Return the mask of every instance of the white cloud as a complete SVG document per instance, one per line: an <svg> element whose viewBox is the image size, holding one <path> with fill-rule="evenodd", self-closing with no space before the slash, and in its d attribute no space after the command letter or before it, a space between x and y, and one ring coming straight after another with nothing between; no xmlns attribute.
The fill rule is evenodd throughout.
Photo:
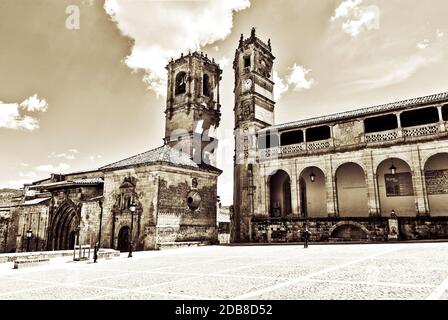
<svg viewBox="0 0 448 320"><path fill-rule="evenodd" d="M93 155L89 156L89 159L92 161L94 161L102 158L102 156L100 155Z"/></svg>
<svg viewBox="0 0 448 320"><path fill-rule="evenodd" d="M48 108L48 104L46 100L44 99L39 99L36 93L34 95L28 98L21 103L20 106L21 107L28 111L33 112L46 112Z"/></svg>
<svg viewBox="0 0 448 320"><path fill-rule="evenodd" d="M273 74L274 88L274 100L277 101L279 100L284 93L288 91L289 87L287 83L279 76L277 71L274 70Z"/></svg>
<svg viewBox="0 0 448 320"><path fill-rule="evenodd" d="M219 65L221 69L226 68L224 67L228 66L230 61L229 60L225 55L224 57L223 57L218 61L218 65Z"/></svg>
<svg viewBox="0 0 448 320"><path fill-rule="evenodd" d="M166 95L166 72L165 67L170 58L179 56L181 52L185 52L189 50L197 50L204 46L226 38L230 34L233 24L233 13L250 7L250 0L202 1L187 1L174 3L170 1L144 1L106 0L103 7L117 25L122 34L134 40L134 45L131 53L124 61L128 67L135 70L142 69L146 71L145 81L150 89L154 91L159 95Z"/></svg>
<svg viewBox="0 0 448 320"><path fill-rule="evenodd" d="M48 110L48 105L45 99L39 99L36 93L35 95L28 98L21 103L5 103L0 101L0 128L16 129L21 130L27 130L31 131L39 128L39 124L37 119L28 115L22 114L22 111L35 112L44 112Z"/></svg>
<svg viewBox="0 0 448 320"><path fill-rule="evenodd" d="M334 21L339 18L347 17L357 6L361 4L363 0L347 0L345 1L344 1L336 8L334 16L330 19Z"/></svg>
<svg viewBox="0 0 448 320"><path fill-rule="evenodd" d="M430 44L429 40L426 39L417 44L417 48L419 49L423 49L427 48Z"/></svg>
<svg viewBox="0 0 448 320"><path fill-rule="evenodd" d="M27 172L19 172L19 177L24 178L36 178L37 176L37 175L34 171L31 171Z"/></svg>
<svg viewBox="0 0 448 320"><path fill-rule="evenodd" d="M63 158L67 160L73 160L77 157L74 155L79 153L80 152L76 149L70 149L66 152L64 152L56 154L55 152L52 152L49 158Z"/></svg>
<svg viewBox="0 0 448 320"><path fill-rule="evenodd" d="M438 39L439 37L439 39L443 37L444 36L444 32L440 31L442 30L437 30L436 33Z"/></svg>
<svg viewBox="0 0 448 320"><path fill-rule="evenodd" d="M294 90L300 90L309 89L313 87L316 83L316 82L313 78L307 79L307 75L313 70L309 70L300 65L294 64L294 66L289 70L292 70L291 74L287 77L287 81L290 85L294 86Z"/></svg>
<svg viewBox="0 0 448 320"><path fill-rule="evenodd" d="M56 166L50 164L46 165L41 165L36 167L35 169L39 171L48 172L53 172L53 173L57 172L61 172L70 168L70 165L65 163L61 163Z"/></svg>
<svg viewBox="0 0 448 320"><path fill-rule="evenodd" d="M354 38L364 31L367 30L379 29L379 25L380 13L379 7L374 5L366 6L361 7L363 0L345 0L336 8L334 16L331 17L330 21L335 21L339 19L344 20L342 23L342 30Z"/></svg>

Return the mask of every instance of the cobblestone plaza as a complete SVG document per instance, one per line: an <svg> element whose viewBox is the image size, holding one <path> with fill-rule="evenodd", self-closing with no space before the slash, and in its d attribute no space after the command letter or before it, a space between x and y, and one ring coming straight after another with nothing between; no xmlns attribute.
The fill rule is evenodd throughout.
<svg viewBox="0 0 448 320"><path fill-rule="evenodd" d="M265 299L282 300L312 300L316 299L355 300L376 299L380 300L439 299L448 300L448 243L401 243L399 244L339 245L311 245L307 250L300 245L246 246L216 246L175 249L163 251L137 252L131 260L125 254L110 260L100 260L95 264L91 262L72 262L69 257L53 259L49 265L15 270L10 263L0 264L0 299L100 299L137 300L216 299L261 300Z"/></svg>

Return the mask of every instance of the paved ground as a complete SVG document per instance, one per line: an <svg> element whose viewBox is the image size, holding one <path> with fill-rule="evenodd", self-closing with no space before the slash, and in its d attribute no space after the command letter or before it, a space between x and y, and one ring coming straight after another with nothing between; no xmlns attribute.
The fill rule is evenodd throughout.
<svg viewBox="0 0 448 320"><path fill-rule="evenodd" d="M54 259L50 265L19 270L11 270L12 264L0 264L0 299L215 299L409 299L448 299L448 243L422 243L418 244L326 245L313 245L306 249L301 246L252 246L230 247L221 246L177 249L154 252L137 252L131 260L125 256L111 260L99 260L98 264L69 262L66 258Z"/></svg>

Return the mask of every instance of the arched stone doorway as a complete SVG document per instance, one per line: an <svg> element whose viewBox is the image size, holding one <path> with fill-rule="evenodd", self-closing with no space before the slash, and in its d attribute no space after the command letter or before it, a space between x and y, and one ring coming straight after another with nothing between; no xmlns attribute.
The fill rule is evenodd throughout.
<svg viewBox="0 0 448 320"><path fill-rule="evenodd" d="M129 250L129 246L130 242L129 241L130 235L130 231L129 227L125 226L121 228L118 235L118 239L117 250L119 250L121 252L125 252Z"/></svg>
<svg viewBox="0 0 448 320"><path fill-rule="evenodd" d="M339 216L344 217L365 217L369 216L367 191L368 192L365 173L361 166L353 162L349 162L341 165L336 171L336 182Z"/></svg>
<svg viewBox="0 0 448 320"><path fill-rule="evenodd" d="M76 230L79 224L79 218L76 212L76 208L73 203L67 201L60 205L53 218L51 224L50 231L51 247L48 249L57 250L65 250L72 249L76 242Z"/></svg>
<svg viewBox="0 0 448 320"><path fill-rule="evenodd" d="M383 161L378 165L377 170L378 191L380 203L381 214L388 217L393 209L398 216L416 216L416 206L414 192L412 172L410 166L403 160L396 158L390 158Z"/></svg>
<svg viewBox="0 0 448 320"><path fill-rule="evenodd" d="M367 241L369 238L369 231L364 227L358 223L352 222L341 222L332 227L329 232L330 234L330 238L335 240L348 241Z"/></svg>
<svg viewBox="0 0 448 320"><path fill-rule="evenodd" d="M448 216L448 153L441 153L431 156L426 162L424 168L425 174L426 190L428 198L430 214L433 216Z"/></svg>
<svg viewBox="0 0 448 320"><path fill-rule="evenodd" d="M284 217L291 213L292 204L291 203L291 180L288 174L282 170L278 170L275 174L271 176L269 181L270 191L270 211L271 217Z"/></svg>
<svg viewBox="0 0 448 320"><path fill-rule="evenodd" d="M300 195L300 202L301 214L305 216L316 217L327 217L326 183L325 175L322 170L316 167L309 167L304 169L300 175L299 181Z"/></svg>

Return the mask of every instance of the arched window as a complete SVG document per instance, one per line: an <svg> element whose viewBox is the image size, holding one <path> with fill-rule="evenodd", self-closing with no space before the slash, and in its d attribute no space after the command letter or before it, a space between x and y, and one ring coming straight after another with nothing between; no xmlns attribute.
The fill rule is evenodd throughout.
<svg viewBox="0 0 448 320"><path fill-rule="evenodd" d="M175 82L175 95L177 95L182 94L186 92L186 73L184 72L180 72L176 75Z"/></svg>
<svg viewBox="0 0 448 320"><path fill-rule="evenodd" d="M203 91L203 95L209 97L210 95L210 87L209 78L208 74L204 74L203 79L203 86L202 84Z"/></svg>

